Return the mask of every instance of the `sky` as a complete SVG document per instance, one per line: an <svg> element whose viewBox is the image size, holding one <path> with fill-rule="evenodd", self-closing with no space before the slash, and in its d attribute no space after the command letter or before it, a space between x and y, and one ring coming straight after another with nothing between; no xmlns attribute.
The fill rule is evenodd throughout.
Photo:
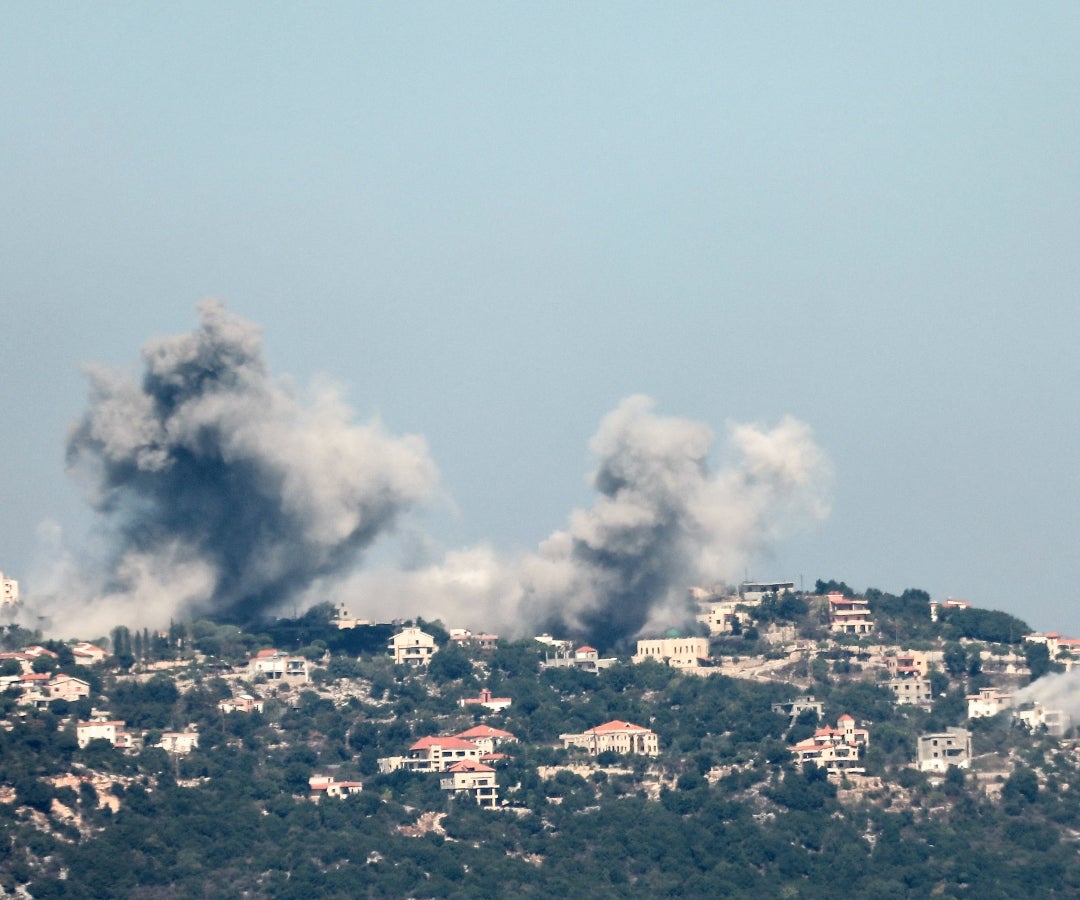
<svg viewBox="0 0 1080 900"><path fill-rule="evenodd" d="M1080 589L1071 577L1080 526L1080 486L1073 461L1079 444L1080 122L1080 7L1073 3L749 4L587 4L18 4L7 8L0 36L0 336L0 568L30 592L49 564L50 532L75 547L100 526L64 461L68 432L87 407L86 363L137 370L147 340L194 330L200 300L219 297L233 314L260 326L268 368L300 387L334 382L360 422L377 416L391 435L422 435L438 474L438 489L407 525L431 555L486 543L505 554L528 553L592 499L590 438L626 397L647 394L659 413L708 424L720 447L739 423L805 422L832 467L830 515L748 559L743 574L757 580L841 579L859 590L918 588L1018 614L1036 628L1080 635Z"/></svg>

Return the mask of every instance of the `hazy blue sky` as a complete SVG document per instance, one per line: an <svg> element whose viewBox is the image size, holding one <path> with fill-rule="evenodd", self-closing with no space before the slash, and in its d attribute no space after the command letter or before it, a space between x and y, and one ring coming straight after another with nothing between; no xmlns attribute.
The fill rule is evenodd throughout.
<svg viewBox="0 0 1080 900"><path fill-rule="evenodd" d="M262 326L271 367L305 384L322 372L339 381L362 418L378 412L391 430L426 435L448 498L428 519L437 540L451 548L486 539L507 550L531 548L588 498L588 442L602 416L630 393L653 395L658 411L706 421L722 436L729 421L774 423L787 412L810 424L836 470L832 516L812 534L782 544L752 577L842 578L859 589L919 587L1017 613L1036 626L1080 635L1077 576L1080 337L1080 4L980 3L372 4L7 4L0 36L0 336L0 461L0 568L29 587L39 522L57 520L73 542L90 520L64 465L65 431L86 404L84 361L134 367L146 338L193 329L197 301L211 295Z"/></svg>

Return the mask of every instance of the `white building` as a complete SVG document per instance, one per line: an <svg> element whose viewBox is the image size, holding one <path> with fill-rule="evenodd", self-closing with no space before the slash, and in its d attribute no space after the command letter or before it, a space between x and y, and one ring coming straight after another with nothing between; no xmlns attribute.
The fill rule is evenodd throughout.
<svg viewBox="0 0 1080 900"><path fill-rule="evenodd" d="M676 668L696 668L709 661L709 640L704 637L688 637L640 640L637 643L637 654L631 659L635 664L644 662L649 659Z"/></svg>
<svg viewBox="0 0 1080 900"><path fill-rule="evenodd" d="M388 646L389 651L397 665L406 665L416 667L427 665L437 649L434 637L424 632L419 627L406 627L400 632L394 635Z"/></svg>
<svg viewBox="0 0 1080 900"><path fill-rule="evenodd" d="M1052 709L1045 707L1039 702L1024 704L1014 710L1013 715L1014 719L1020 722L1033 732L1045 730L1048 735L1056 737L1063 737L1072 725L1069 715L1061 709Z"/></svg>
<svg viewBox="0 0 1080 900"><path fill-rule="evenodd" d="M794 593L795 586L793 581L785 581L781 582L745 582L739 586L739 594L744 603L755 605L760 603L767 595L774 595L778 597L785 593Z"/></svg>
<svg viewBox="0 0 1080 900"><path fill-rule="evenodd" d="M5 578L2 571L0 571L0 606L15 605L19 603L19 583L16 579Z"/></svg>
<svg viewBox="0 0 1080 900"><path fill-rule="evenodd" d="M968 718L973 719L993 716L1005 709L1011 707L1012 701L1012 695L1001 691L994 687L984 687L974 694L970 694L966 696L968 707Z"/></svg>
<svg viewBox="0 0 1080 900"><path fill-rule="evenodd" d="M951 766L968 769L972 756L971 732L962 728L949 728L944 732L922 735L917 740L917 768L921 771L943 773Z"/></svg>
<svg viewBox="0 0 1080 900"><path fill-rule="evenodd" d="M494 769L482 763L471 760L465 760L456 763L446 769L446 776L440 779L440 788L457 796L471 796L481 808L494 809L497 803L497 781Z"/></svg>
<svg viewBox="0 0 1080 900"><path fill-rule="evenodd" d="M183 732L163 732L160 740L155 746L170 752L180 754L188 753L197 748L199 743L199 734L195 731L185 731Z"/></svg>
<svg viewBox="0 0 1080 900"><path fill-rule="evenodd" d="M268 680L293 680L305 683L309 681L309 672L308 661L303 657L287 655L275 649L263 649L248 660L248 668L249 676L253 678L261 675Z"/></svg>
<svg viewBox="0 0 1080 900"><path fill-rule="evenodd" d="M809 738L793 746L790 750L799 762L811 762L831 774L846 772L861 772L865 770L859 765L861 749L869 745L869 734L867 730L856 728L854 717L844 713L837 721L837 729L826 727L819 729Z"/></svg>
<svg viewBox="0 0 1080 900"><path fill-rule="evenodd" d="M309 778L309 789L313 800L317 800L323 796L334 797L341 799L351 795L361 793L363 789L362 782L344 781L336 781L334 776L314 775Z"/></svg>
<svg viewBox="0 0 1080 900"><path fill-rule="evenodd" d="M653 756L659 755L658 737L654 732L641 726L624 721L614 720L578 734L567 733L559 736L565 748L576 747L586 749L590 755L594 756L609 750L623 754L635 754Z"/></svg>

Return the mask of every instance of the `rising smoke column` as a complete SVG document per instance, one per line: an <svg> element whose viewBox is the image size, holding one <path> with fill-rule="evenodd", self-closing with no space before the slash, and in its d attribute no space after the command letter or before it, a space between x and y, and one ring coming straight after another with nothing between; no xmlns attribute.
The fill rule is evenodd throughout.
<svg viewBox="0 0 1080 900"><path fill-rule="evenodd" d="M632 395L605 417L589 446L597 462L590 481L598 496L591 507L571 512L567 528L553 533L531 554L505 559L487 545L448 552L442 561L411 571L360 572L338 587L342 598L368 597L368 614L387 615L396 607L455 624L519 635L544 631L587 640L601 648L626 648L634 637L694 622L686 591L690 586L740 578L746 565L767 555L777 540L822 520L828 513L829 466L806 425L788 417L772 428L744 425L731 427L728 457L713 474L708 459L715 445L711 430L701 422L655 414L650 398Z"/></svg>
<svg viewBox="0 0 1080 900"><path fill-rule="evenodd" d="M592 508L571 514L568 530L554 533L521 567L527 608L543 611L551 626L583 634L604 647L623 645L648 627L656 629L687 620L686 589L692 584L733 577L745 563L788 532L824 518L829 511L826 495L830 471L807 426L789 417L771 430L745 425L732 429L733 463L712 475L707 460L714 441L708 426L684 418L656 416L650 397L630 396L605 418L589 447L599 461L591 481L599 496Z"/></svg>
<svg viewBox="0 0 1080 900"><path fill-rule="evenodd" d="M87 370L91 384L89 408L70 433L67 451L70 468L90 484L92 504L102 514L115 539L99 603L116 612L118 622L196 613L252 619L298 597L315 579L343 571L410 506L426 496L437 479L422 438L388 436L377 422L359 425L335 393L326 388L307 406L269 375L263 357L258 327L229 313L217 300L199 305L200 327L192 333L155 339L144 347L142 381L97 367Z"/></svg>

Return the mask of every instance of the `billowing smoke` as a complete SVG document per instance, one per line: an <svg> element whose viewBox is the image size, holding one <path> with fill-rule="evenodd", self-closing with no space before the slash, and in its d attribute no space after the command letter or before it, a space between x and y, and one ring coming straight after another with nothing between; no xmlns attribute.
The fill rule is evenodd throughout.
<svg viewBox="0 0 1080 900"><path fill-rule="evenodd" d="M629 397L604 419L590 446L597 463L591 482L598 495L592 508L572 512L567 528L543 540L536 553L514 560L501 560L486 546L452 553L442 563L415 571L362 574L341 587L350 599L394 597L400 606L474 627L494 627L517 633L546 628L590 640L603 648L623 646L635 635L693 621L687 602L688 586L738 578L747 562L761 558L778 539L827 517L830 470L806 425L788 417L772 428L743 425L730 429L730 458L713 474L708 461L715 439L703 423L655 414L649 397Z"/></svg>
<svg viewBox="0 0 1080 900"><path fill-rule="evenodd" d="M770 431L742 425L731 431L735 460L715 474L710 474L708 458L714 439L706 425L680 418L657 416L649 397L629 397L604 419L590 446L599 461L591 482L599 496L591 509L574 511L567 530L553 535L542 544L537 555L525 561L523 575L527 606L541 612L552 624L582 633L605 648L616 645L651 627L685 621L687 588L692 584L735 576L749 559L765 551L789 527L822 518L829 511L822 490L827 480L827 467L806 426L788 417Z"/></svg>
<svg viewBox="0 0 1080 900"><path fill-rule="evenodd" d="M1013 706L1018 707L1026 703L1038 703L1050 710L1063 710L1069 717L1072 725L1080 725L1080 668L1066 672L1047 674L1016 692L1013 698Z"/></svg>
<svg viewBox="0 0 1080 900"><path fill-rule="evenodd" d="M91 367L89 408L68 437L68 465L89 484L92 502L107 524L112 548L95 604L99 619L155 624L172 615L212 614L246 620L293 603L317 579L349 570L363 550L393 526L404 510L429 495L437 476L422 438L388 436L378 422L358 425L333 388L324 387L308 402L301 402L293 389L271 377L264 361L258 327L228 312L220 302L206 301L199 306L200 326L192 333L155 339L144 347L142 379Z"/></svg>

